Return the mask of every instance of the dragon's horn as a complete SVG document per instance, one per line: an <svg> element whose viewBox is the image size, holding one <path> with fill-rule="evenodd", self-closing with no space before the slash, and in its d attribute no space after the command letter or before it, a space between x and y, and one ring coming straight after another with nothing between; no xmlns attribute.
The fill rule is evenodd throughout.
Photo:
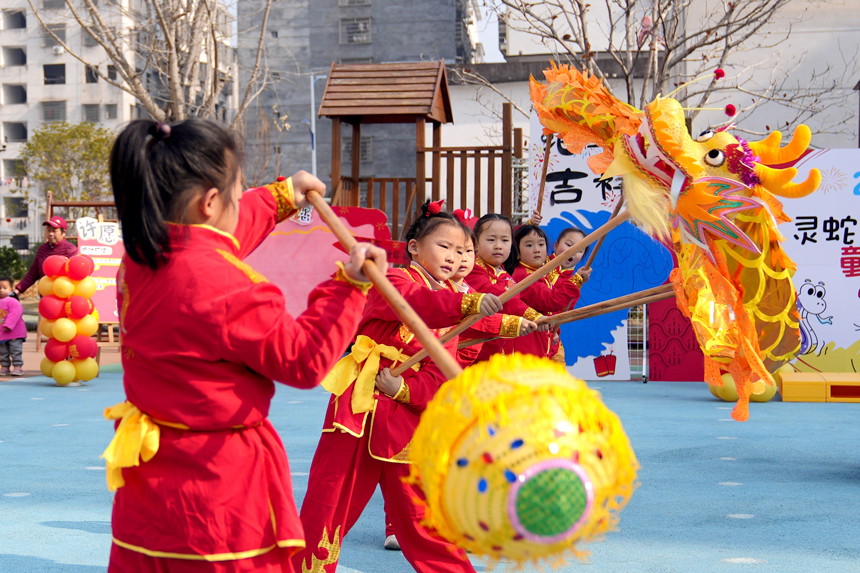
<svg viewBox="0 0 860 573"><path fill-rule="evenodd" d="M791 182L798 172L796 168L774 169L760 163L755 165L755 172L761 181L761 186L776 195L792 199L804 197L815 191L821 183L821 172L815 168L811 169L808 178L800 184Z"/></svg>
<svg viewBox="0 0 860 573"><path fill-rule="evenodd" d="M777 165L789 162L798 159L801 155L808 147L811 141L811 131L809 127L801 124L796 129L791 141L784 147L779 147L782 136L780 132L776 131L772 133L764 140L757 142L750 142L749 145L754 154L760 158L761 162L770 165Z"/></svg>

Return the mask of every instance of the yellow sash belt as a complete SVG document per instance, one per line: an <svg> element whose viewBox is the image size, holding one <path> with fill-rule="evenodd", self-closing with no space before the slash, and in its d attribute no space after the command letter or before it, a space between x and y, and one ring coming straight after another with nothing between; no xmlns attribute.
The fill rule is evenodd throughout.
<svg viewBox="0 0 860 573"><path fill-rule="evenodd" d="M105 409L104 416L110 420L121 420L113 438L101 457L106 460L106 477L109 490L114 491L125 484L121 469L138 466L141 459L145 462L150 460L158 451L160 435L160 429L157 423L131 403L127 401Z"/></svg>
<svg viewBox="0 0 860 573"><path fill-rule="evenodd" d="M409 357L393 346L378 344L367 336L359 335L353 345L351 354L341 359L323 381L322 386L328 391L338 396L342 395L351 384L355 382L351 403L352 413L359 414L372 410L374 403L374 397L375 379L379 371L380 359L384 357L395 362L407 360ZM412 368L416 371L420 368L416 365ZM365 365L360 368L362 361Z"/></svg>

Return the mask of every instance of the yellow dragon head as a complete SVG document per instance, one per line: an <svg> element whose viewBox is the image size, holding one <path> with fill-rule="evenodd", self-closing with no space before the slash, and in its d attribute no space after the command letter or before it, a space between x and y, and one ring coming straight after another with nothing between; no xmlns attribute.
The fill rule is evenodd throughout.
<svg viewBox="0 0 860 573"><path fill-rule="evenodd" d="M736 212L766 206L775 218L787 221L775 196L791 198L803 197L816 190L822 178L814 168L805 182L794 184L797 169L770 167L796 160L807 148L812 137L809 127L799 125L790 144L780 148L781 132L774 132L761 142L748 142L731 135L727 128L709 129L693 139L687 131L684 112L678 100L658 97L641 111L617 100L593 77L566 66L554 66L545 72L547 85L531 80L532 99L546 133L557 133L571 152L578 153L589 143L600 145L605 151L589 159L591 170L606 177L623 176L625 199L633 220L648 234L661 239L673 238L698 245L710 255L710 239L719 238L754 251L758 248L732 221Z"/></svg>

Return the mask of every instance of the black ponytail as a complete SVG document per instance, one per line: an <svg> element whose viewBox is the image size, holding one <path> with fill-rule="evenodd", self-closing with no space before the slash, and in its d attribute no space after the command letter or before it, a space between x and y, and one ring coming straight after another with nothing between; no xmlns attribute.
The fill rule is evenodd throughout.
<svg viewBox="0 0 860 573"><path fill-rule="evenodd" d="M492 213L488 213L480 218L476 223L474 227L474 233L476 240L475 246L476 252L478 248L477 243L480 239L481 234L488 225L496 221L503 221L510 227L512 240L511 243L511 250L508 258L502 265L506 272L512 274L517 266L519 258L517 244L513 239L514 231L511 221L506 217L500 214Z"/></svg>
<svg viewBox="0 0 860 573"><path fill-rule="evenodd" d="M225 128L214 122L198 119L188 119L174 125L163 124L148 120L134 120L121 132L113 146L110 159L111 183L120 220L126 252L134 262L156 269L165 262L170 251L168 222L182 223L187 205L194 194L216 187L221 194L230 193L236 180L241 162L241 155L236 141Z"/></svg>
<svg viewBox="0 0 860 573"><path fill-rule="evenodd" d="M406 250L407 255L411 260L412 256L407 247L412 239L419 241L425 237L433 233L435 229L442 225L450 225L462 229L462 225L457 218L441 209L442 202L432 202L428 199L421 207L421 213L412 223L405 236Z"/></svg>

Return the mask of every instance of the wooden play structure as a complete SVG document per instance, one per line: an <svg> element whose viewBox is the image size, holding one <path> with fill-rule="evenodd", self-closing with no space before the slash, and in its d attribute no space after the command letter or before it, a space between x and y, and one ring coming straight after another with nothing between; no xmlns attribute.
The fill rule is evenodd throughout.
<svg viewBox="0 0 860 573"><path fill-rule="evenodd" d="M401 238L417 208L426 198L445 199L449 209L470 208L476 216L495 211L511 217L513 209L513 158L523 158L523 130L513 128L511 104L503 105L502 146L442 147L442 124L454 122L444 61L384 64L333 64L330 71L318 115L332 119L332 146L331 175L333 188L332 205L378 208L387 214L393 238ZM361 125L380 124L415 124L416 173L414 178L362 177L360 171ZM344 123L352 126L351 134L352 150L350 175L343 175L341 163L342 128ZM432 132L432 144L427 146L426 127L429 122Z"/></svg>

